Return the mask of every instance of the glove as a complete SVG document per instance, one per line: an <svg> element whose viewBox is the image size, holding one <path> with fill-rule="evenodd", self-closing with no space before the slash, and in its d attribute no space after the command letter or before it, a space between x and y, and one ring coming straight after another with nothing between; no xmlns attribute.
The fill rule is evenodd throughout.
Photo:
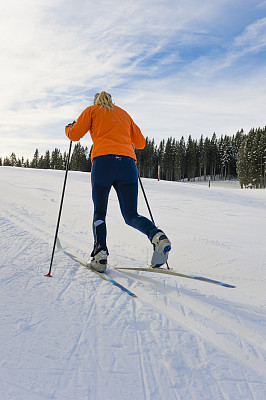
<svg viewBox="0 0 266 400"><path fill-rule="evenodd" d="M76 122L75 119L73 122L68 124L68 125L65 126L67 127L73 127Z"/></svg>

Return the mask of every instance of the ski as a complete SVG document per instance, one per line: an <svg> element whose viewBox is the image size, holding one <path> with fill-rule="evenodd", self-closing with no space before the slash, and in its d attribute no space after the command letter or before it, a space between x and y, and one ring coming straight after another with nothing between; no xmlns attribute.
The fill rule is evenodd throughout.
<svg viewBox="0 0 266 400"><path fill-rule="evenodd" d="M226 283L225 283L207 278L195 275L191 275L179 273L171 270L167 270L162 268L152 268L124 267L116 267L115 269L119 270L136 271L140 271L158 273L172 275L180 277L198 280L222 286L229 288L234 288L237 287Z"/></svg>
<svg viewBox="0 0 266 400"><path fill-rule="evenodd" d="M102 279L109 282L110 283L119 288L124 292L131 296L132 297L137 297L136 295L126 288L111 278L105 273L101 272L99 272L90 267L84 262L74 255L70 253L63 249L60 242L59 238L57 237L56 243L57 247L58 250L62 252L73 260L81 265L90 271L91 271L96 274Z"/></svg>

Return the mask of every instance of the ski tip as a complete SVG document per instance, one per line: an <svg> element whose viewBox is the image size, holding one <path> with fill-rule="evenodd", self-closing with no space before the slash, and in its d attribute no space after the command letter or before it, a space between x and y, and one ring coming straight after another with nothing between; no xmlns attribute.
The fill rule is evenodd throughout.
<svg viewBox="0 0 266 400"><path fill-rule="evenodd" d="M203 277L199 276L192 275L193 278L196 279L206 282L211 283L225 287L230 288L236 288L236 286L232 285L222 282L218 281Z"/></svg>

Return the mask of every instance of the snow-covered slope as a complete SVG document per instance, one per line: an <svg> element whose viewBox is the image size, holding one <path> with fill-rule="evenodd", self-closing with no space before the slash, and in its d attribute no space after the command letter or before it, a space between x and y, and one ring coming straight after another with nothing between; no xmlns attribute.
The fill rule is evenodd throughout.
<svg viewBox="0 0 266 400"><path fill-rule="evenodd" d="M1 308L0 347L0 398L4 400L35 400L42 399L65 400L136 400L177 400L249 399L264 400L266 396L266 285L265 281L266 263L265 239L266 233L266 190L241 190L235 182L215 183L209 189L207 183L177 183L142 179L157 224L164 229L172 241L173 249L169 258L169 265L179 272L201 275L236 285L234 290L188 279L136 272L119 272L111 268L121 266L136 267L149 265L152 247L144 235L125 225L122 219L114 190L110 195L107 223L110 258L109 275L134 292L138 297L132 298L62 254L56 251L52 272L53 278L43 277L48 272L64 176L64 172L0 167L0 290ZM90 190L90 174L69 172L59 234L63 247L84 259L88 258L92 248L92 204ZM139 212L149 216L141 191L139 197Z"/></svg>

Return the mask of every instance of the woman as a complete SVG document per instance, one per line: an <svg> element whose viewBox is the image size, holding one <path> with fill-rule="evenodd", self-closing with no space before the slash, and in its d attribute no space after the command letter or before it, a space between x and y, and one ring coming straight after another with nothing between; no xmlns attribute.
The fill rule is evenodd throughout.
<svg viewBox="0 0 266 400"><path fill-rule="evenodd" d="M163 256L164 262L152 264L152 268L161 265L167 261L167 256L171 248L171 243L164 233L155 226L153 222L137 213L138 179L136 164L136 157L133 146L139 149L145 148L145 139L140 130L126 111L114 105L110 94L103 92L95 94L94 105L86 108L76 121L66 126L66 135L70 140L79 141L89 130L93 143L93 147L91 155L92 167L91 175L92 189L92 195L94 206L93 228L94 240L94 248L91 254L92 259L88 264L97 271L102 272L106 271L108 251L106 241L106 216L109 192L112 186L116 189L122 215L127 224L147 235L154 247L154 251Z"/></svg>

